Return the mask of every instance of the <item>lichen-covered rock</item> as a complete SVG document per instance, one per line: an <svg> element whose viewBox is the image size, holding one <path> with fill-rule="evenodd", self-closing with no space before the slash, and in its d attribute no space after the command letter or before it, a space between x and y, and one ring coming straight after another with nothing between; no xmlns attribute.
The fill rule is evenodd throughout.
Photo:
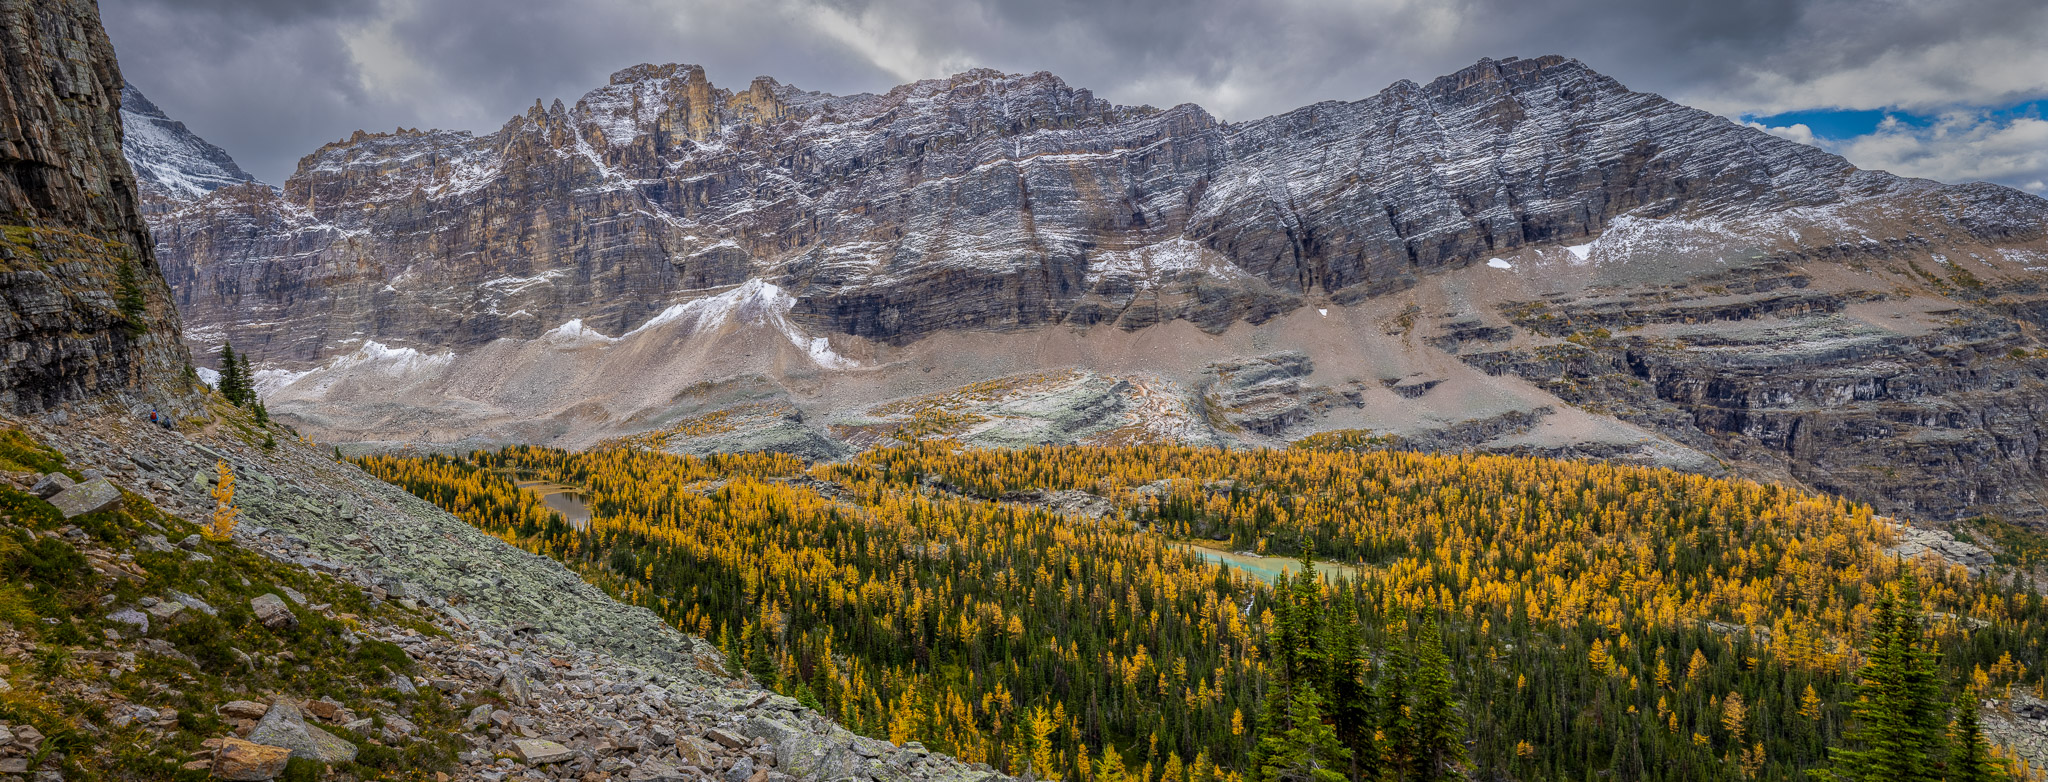
<svg viewBox="0 0 2048 782"><path fill-rule="evenodd" d="M150 626L150 617L147 613L131 608L123 608L108 615L108 621L126 626L138 634L148 634Z"/></svg>
<svg viewBox="0 0 2048 782"><path fill-rule="evenodd" d="M521 759L528 763L541 764L558 763L575 757L575 752L557 742L540 739L521 739L513 741L513 745Z"/></svg>
<svg viewBox="0 0 2048 782"><path fill-rule="evenodd" d="M297 618L283 600L274 594L267 593L251 599L250 605L258 622L269 628L287 627L297 623Z"/></svg>
<svg viewBox="0 0 2048 782"><path fill-rule="evenodd" d="M123 501L120 489L106 479L102 478L84 482L62 491L47 500L67 518L98 512L113 507Z"/></svg>
<svg viewBox="0 0 2048 782"><path fill-rule="evenodd" d="M31 488L31 492L38 497L47 499L74 486L75 482L68 475L53 472L43 476L36 481Z"/></svg>
<svg viewBox="0 0 2048 782"><path fill-rule="evenodd" d="M354 761L358 752L355 745L307 722L297 705L287 699L281 698L274 701L247 738L250 742L288 748L291 755L330 764Z"/></svg>

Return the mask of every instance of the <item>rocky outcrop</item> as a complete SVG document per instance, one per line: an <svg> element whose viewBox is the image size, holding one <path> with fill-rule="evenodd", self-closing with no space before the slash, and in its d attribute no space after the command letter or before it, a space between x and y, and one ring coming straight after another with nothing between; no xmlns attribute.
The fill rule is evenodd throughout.
<svg viewBox="0 0 2048 782"><path fill-rule="evenodd" d="M179 323L161 278L137 201L134 177L121 153L122 130L118 113L122 80L95 6L87 0L0 0L0 56L6 63L0 80L0 302L0 406L26 413L104 393L150 394L149 381L173 379L186 361Z"/></svg>
<svg viewBox="0 0 2048 782"><path fill-rule="evenodd" d="M2038 769L2048 764L2048 702L2044 702L2038 694L2015 689L2003 700L1986 700L1980 716L1984 733L1995 745L2006 748Z"/></svg>
<svg viewBox="0 0 2048 782"><path fill-rule="evenodd" d="M1246 431L1261 435L1279 435L1305 424L1336 405L1356 406L1362 402L1362 394L1355 389L1344 391L1309 385L1303 381L1313 372L1313 361L1300 351L1290 351L1273 354L1210 364L1208 381L1201 390L1201 401L1212 423L1227 431Z"/></svg>
<svg viewBox="0 0 2048 782"><path fill-rule="evenodd" d="M172 209L176 204L198 198L219 188L254 181L225 151L201 138L180 122L172 119L131 84L121 90L122 152L133 169L145 212L158 213Z"/></svg>
<svg viewBox="0 0 2048 782"><path fill-rule="evenodd" d="M2031 325L1990 311L1991 295L1907 288L1913 273L1903 265L1886 289L1819 290L1813 280L1783 268L1739 286L1697 285L1658 291L1612 291L1580 298L1511 303L1503 310L1525 333L1564 338L1529 341L1520 346L1464 342L1463 359L1494 373L1522 376L1571 403L1643 426L1738 465L1757 478L1785 480L1867 501L1885 513L1921 520L1949 520L1987 513L2015 520L2043 520L2039 497L2048 469L2040 411L2048 408L2048 360Z"/></svg>

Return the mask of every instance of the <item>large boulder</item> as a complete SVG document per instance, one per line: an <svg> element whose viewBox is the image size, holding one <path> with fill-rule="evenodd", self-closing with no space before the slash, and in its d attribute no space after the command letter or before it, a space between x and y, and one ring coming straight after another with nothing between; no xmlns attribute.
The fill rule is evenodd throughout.
<svg viewBox="0 0 2048 782"><path fill-rule="evenodd" d="M248 737L249 741L291 749L291 755L330 764L352 762L358 753L355 745L308 723L297 705L289 699L281 698L275 700Z"/></svg>
<svg viewBox="0 0 2048 782"><path fill-rule="evenodd" d="M120 503L122 499L120 489L103 477L79 484L61 491L49 498L49 502L59 510L66 519L109 509Z"/></svg>
<svg viewBox="0 0 2048 782"><path fill-rule="evenodd" d="M565 761L575 757L575 753L565 746L556 742L542 739L518 739L513 742L514 747L521 759L530 764L545 764Z"/></svg>
<svg viewBox="0 0 2048 782"><path fill-rule="evenodd" d="M266 627L276 629L295 625L298 621L283 599L274 594L266 593L250 600L251 608L259 622Z"/></svg>
<svg viewBox="0 0 2048 782"><path fill-rule="evenodd" d="M520 706L528 706L531 701L531 689L524 672L515 666L507 666L499 675L496 683L501 694L509 701Z"/></svg>
<svg viewBox="0 0 2048 782"><path fill-rule="evenodd" d="M237 782L254 782L273 779L282 774L294 751L288 748L257 743L230 737L223 739L220 748L215 752L212 768L213 774L222 779Z"/></svg>

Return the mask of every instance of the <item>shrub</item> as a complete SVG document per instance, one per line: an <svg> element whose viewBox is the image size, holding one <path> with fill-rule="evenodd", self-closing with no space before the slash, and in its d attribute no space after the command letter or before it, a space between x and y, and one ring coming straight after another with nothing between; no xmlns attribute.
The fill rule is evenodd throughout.
<svg viewBox="0 0 2048 782"><path fill-rule="evenodd" d="M296 757L288 759L287 765L282 775L278 778L279 782L318 782L325 774L325 765L317 761Z"/></svg>

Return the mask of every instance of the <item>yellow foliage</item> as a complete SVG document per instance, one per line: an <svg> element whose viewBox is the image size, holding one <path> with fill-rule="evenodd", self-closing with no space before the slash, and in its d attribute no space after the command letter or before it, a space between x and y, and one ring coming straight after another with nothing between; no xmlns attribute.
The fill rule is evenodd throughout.
<svg viewBox="0 0 2048 782"><path fill-rule="evenodd" d="M238 510L233 504L235 492L235 477L233 471L224 460L218 460L216 467L216 484L210 493L216 505L210 523L206 530L208 538L218 541L230 540L237 523Z"/></svg>

